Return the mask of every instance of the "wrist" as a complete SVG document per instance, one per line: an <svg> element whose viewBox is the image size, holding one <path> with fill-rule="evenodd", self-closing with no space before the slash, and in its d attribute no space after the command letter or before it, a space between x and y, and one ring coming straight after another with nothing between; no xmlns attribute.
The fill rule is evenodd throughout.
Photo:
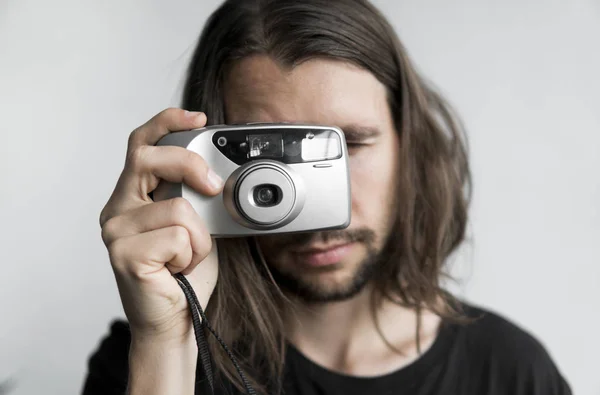
<svg viewBox="0 0 600 395"><path fill-rule="evenodd" d="M141 352L147 350L170 350L182 352L191 350L197 352L197 348L195 336L193 331L175 336L153 336L149 334L131 334L130 352Z"/></svg>
<svg viewBox="0 0 600 395"><path fill-rule="evenodd" d="M193 330L183 336L167 337L132 335L129 357L129 395L143 394L147 395L158 394L194 394L195 376L198 351Z"/></svg>
<svg viewBox="0 0 600 395"><path fill-rule="evenodd" d="M160 345L175 347L179 347L187 345L191 340L195 339L193 325L190 318L174 323L166 323L160 326L156 325L149 328L146 326L141 326L130 323L131 340L132 346L138 344L145 345L149 343L162 344Z"/></svg>

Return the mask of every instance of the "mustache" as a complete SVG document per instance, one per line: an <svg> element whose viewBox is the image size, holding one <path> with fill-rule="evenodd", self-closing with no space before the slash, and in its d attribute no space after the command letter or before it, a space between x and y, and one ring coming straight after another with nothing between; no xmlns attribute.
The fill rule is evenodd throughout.
<svg viewBox="0 0 600 395"><path fill-rule="evenodd" d="M324 231L305 233L301 233L282 235L276 236L272 243L272 247L279 249L301 249L317 243L322 244L327 244L331 242L338 242L349 243L360 242L369 245L375 241L376 235L373 230L366 228L359 228L357 229L351 229Z"/></svg>

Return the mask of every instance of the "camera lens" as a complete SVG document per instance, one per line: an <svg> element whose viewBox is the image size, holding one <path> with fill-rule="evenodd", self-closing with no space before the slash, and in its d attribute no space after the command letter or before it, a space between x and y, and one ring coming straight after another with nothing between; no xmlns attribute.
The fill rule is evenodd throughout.
<svg viewBox="0 0 600 395"><path fill-rule="evenodd" d="M273 200L274 194L271 188L264 188L258 191L258 201L263 204L268 204L272 202Z"/></svg>
<svg viewBox="0 0 600 395"><path fill-rule="evenodd" d="M296 174L294 170L284 164L273 161L262 161L258 160L241 167L238 174L230 176L223 193L223 197L226 208L236 221L245 227L256 230L278 229L288 224L296 218L302 210L305 198L303 181Z"/></svg>
<svg viewBox="0 0 600 395"><path fill-rule="evenodd" d="M277 186L269 184L264 184L256 187L254 191L254 200L256 205L260 207L269 207L278 204L281 199L280 198L279 188Z"/></svg>

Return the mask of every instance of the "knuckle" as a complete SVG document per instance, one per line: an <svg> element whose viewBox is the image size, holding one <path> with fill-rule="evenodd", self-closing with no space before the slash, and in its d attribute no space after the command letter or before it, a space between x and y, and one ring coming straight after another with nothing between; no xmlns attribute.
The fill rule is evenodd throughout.
<svg viewBox="0 0 600 395"><path fill-rule="evenodd" d="M141 136L143 131L143 127L138 127L131 132L128 139L128 145L131 147L137 145L140 140L141 140Z"/></svg>
<svg viewBox="0 0 600 395"><path fill-rule="evenodd" d="M212 244L213 242L212 237L203 223L199 223L197 229L197 233L193 236L195 236L194 252L198 254L203 259L210 254L213 246Z"/></svg>
<svg viewBox="0 0 600 395"><path fill-rule="evenodd" d="M182 197L177 197L172 199L170 203L172 216L177 220L182 221L191 216L195 212L190 202L186 199Z"/></svg>
<svg viewBox="0 0 600 395"><path fill-rule="evenodd" d="M196 252L202 257L200 258L205 259L210 253L212 249L212 240L210 236L206 235L207 236L202 238L202 243L200 243L199 251Z"/></svg>
<svg viewBox="0 0 600 395"><path fill-rule="evenodd" d="M182 249L188 246L190 243L189 233L185 227L179 226L173 226L172 233L171 237L174 247L178 250Z"/></svg>
<svg viewBox="0 0 600 395"><path fill-rule="evenodd" d="M103 241L106 246L110 245L114 239L116 234L117 234L117 222L115 218L112 218L107 220L104 224L101 229L101 236Z"/></svg>
<svg viewBox="0 0 600 395"><path fill-rule="evenodd" d="M101 228L103 227L108 220L108 216L106 206L101 212L99 216L99 223Z"/></svg>
<svg viewBox="0 0 600 395"><path fill-rule="evenodd" d="M198 175L201 179L205 180L206 172L207 165L203 158L198 154L190 150L185 150L187 151L185 155L184 162L184 166L186 171L190 173L194 173Z"/></svg>
<svg viewBox="0 0 600 395"><path fill-rule="evenodd" d="M168 107L160 112L157 117L160 122L164 122L166 119L170 119L176 116L178 109L174 107Z"/></svg>
<svg viewBox="0 0 600 395"><path fill-rule="evenodd" d="M144 165L151 150L149 146L142 145L133 149L130 154L128 158L128 162L130 167L136 171L140 171L144 169Z"/></svg>

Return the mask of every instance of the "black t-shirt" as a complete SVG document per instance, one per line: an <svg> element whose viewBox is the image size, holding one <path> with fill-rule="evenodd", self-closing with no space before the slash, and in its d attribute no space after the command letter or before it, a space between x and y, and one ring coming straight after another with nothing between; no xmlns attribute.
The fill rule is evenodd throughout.
<svg viewBox="0 0 600 395"><path fill-rule="evenodd" d="M433 345L416 361L390 374L369 378L348 376L325 369L308 359L292 345L288 345L286 356L283 395L497 395L571 395L571 390L543 346L535 338L507 320L491 312L465 305L465 311L469 317L480 317L470 324L443 324ZM108 395L125 394L128 374L129 331L126 322L118 321L112 324L110 335L103 340L99 348L89 360L89 370L83 390L84 395ZM240 394L229 388L220 390L216 388L215 395Z"/></svg>

